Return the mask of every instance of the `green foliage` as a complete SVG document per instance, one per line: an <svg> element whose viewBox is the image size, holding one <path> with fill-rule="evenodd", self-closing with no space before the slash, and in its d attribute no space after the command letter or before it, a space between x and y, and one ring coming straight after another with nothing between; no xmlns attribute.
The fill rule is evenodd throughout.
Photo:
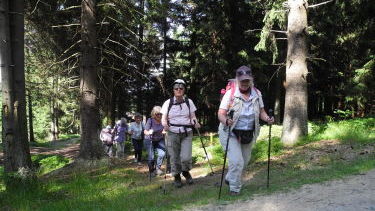
<svg viewBox="0 0 375 211"><path fill-rule="evenodd" d="M310 132L308 136L301 140L300 144L304 144L316 141L323 140L339 140L353 142L369 143L375 141L375 118L365 118L361 119L355 119L324 123L309 123L309 128L311 132Z"/></svg>
<svg viewBox="0 0 375 211"><path fill-rule="evenodd" d="M60 155L44 155L40 154L38 155L33 155L32 158L33 165L37 167L37 170L40 175L48 173L52 171L63 167L69 163L71 162L71 160Z"/></svg>
<svg viewBox="0 0 375 211"><path fill-rule="evenodd" d="M352 116L353 115L353 111L347 109L347 110L334 109L336 110L333 112L341 118L348 118Z"/></svg>
<svg viewBox="0 0 375 211"><path fill-rule="evenodd" d="M265 160L268 158L268 141L259 141L254 147L252 151L251 158L251 162ZM282 154L284 147L281 141L280 142L280 138L272 138L271 141L271 156L277 156L281 154Z"/></svg>
<svg viewBox="0 0 375 211"><path fill-rule="evenodd" d="M279 54L277 45L276 41L276 37L274 32L271 32L271 30L286 30L286 28L287 18L285 9L282 6L281 1L275 1L272 5L266 12L265 17L264 15L263 22L264 24L260 35L260 39L258 43L254 48L257 51L268 51L272 52L273 56L272 63L275 63L277 59Z"/></svg>

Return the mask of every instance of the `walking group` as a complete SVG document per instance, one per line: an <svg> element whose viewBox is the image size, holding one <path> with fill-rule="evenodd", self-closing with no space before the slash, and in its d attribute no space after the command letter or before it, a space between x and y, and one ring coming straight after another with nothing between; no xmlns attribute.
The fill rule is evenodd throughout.
<svg viewBox="0 0 375 211"><path fill-rule="evenodd" d="M181 174L184 178L186 184L190 185L194 183L190 170L192 169L192 147L193 129L199 131L200 125L195 114L197 109L193 101L184 95L187 87L185 82L181 79L177 79L173 84L173 97L165 101L162 106L154 106L151 112L151 116L144 125L142 119L142 115L137 112L134 116L134 120L128 128L126 119L122 118L118 121L113 129L109 126L103 129L100 135L104 147L106 152L109 156L113 156L113 145L116 145L116 157L120 157L124 156L124 145L127 134L131 135L135 156L135 162L141 165L142 150L145 146L148 155L147 159L150 175L159 175L163 174L162 165L164 160L169 160L165 171L169 171L174 178L174 186L180 189L183 185ZM270 124L274 122L273 117L268 116L264 108L261 92L254 85L254 78L250 67L246 66L242 66L235 71L236 77L222 94L223 95L218 112L218 118L220 122L218 129L219 138L226 155L225 159L228 158L228 171L225 177L225 183L229 185L230 195L239 195L242 184L242 174L250 159L252 148L259 134L260 128L260 119Z"/></svg>

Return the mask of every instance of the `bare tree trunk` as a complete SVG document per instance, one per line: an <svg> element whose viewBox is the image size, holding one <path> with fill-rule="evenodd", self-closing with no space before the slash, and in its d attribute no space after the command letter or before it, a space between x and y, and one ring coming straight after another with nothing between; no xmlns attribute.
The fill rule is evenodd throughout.
<svg viewBox="0 0 375 211"><path fill-rule="evenodd" d="M282 137L282 142L286 144L293 144L298 141L298 138L307 134L308 133L307 120L307 106L308 102L307 89L307 83L306 79L308 72L306 63L307 51L306 39L307 19L307 0L289 0L288 3L290 11L288 17L288 47L286 67L286 81L285 86L286 90L285 97L285 106Z"/></svg>
<svg viewBox="0 0 375 211"><path fill-rule="evenodd" d="M35 142L35 140L33 128L33 120L32 103L32 98L30 90L28 92L28 114L29 120L28 118L29 122L29 141L31 142Z"/></svg>
<svg viewBox="0 0 375 211"><path fill-rule="evenodd" d="M26 104L25 95L24 60L24 0L0 0L0 66L2 78L2 100L3 104L2 111L2 136L4 148L4 166L5 174L17 172L24 178L30 176L28 173L31 168L31 160L27 135Z"/></svg>
<svg viewBox="0 0 375 211"><path fill-rule="evenodd" d="M80 158L85 159L98 159L102 157L103 153L102 147L99 139L100 125L99 106L97 97L98 93L97 57L96 48L97 44L95 22L96 22L95 13L95 0L82 0L81 29L81 40L82 38L81 49L82 54L81 58L80 81L80 108L81 130Z"/></svg>
<svg viewBox="0 0 375 211"><path fill-rule="evenodd" d="M51 113L51 140L54 141L58 140L59 136L58 121L59 115L58 100L58 96L57 96L59 91L58 88L58 76L54 76L57 77L53 79L53 86L52 84L53 90L52 100Z"/></svg>
<svg viewBox="0 0 375 211"><path fill-rule="evenodd" d="M279 75L277 75L276 78L274 92L275 92L275 96L274 113L275 123L278 124L280 124L281 120L281 100L280 102L281 96L281 91L282 87L281 80L281 76Z"/></svg>

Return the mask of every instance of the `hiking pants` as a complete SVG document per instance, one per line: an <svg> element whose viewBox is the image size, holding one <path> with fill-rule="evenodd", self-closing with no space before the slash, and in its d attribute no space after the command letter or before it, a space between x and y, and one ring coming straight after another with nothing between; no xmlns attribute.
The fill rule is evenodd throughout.
<svg viewBox="0 0 375 211"><path fill-rule="evenodd" d="M124 152L125 142L116 142L116 157L119 158L124 157Z"/></svg>
<svg viewBox="0 0 375 211"><path fill-rule="evenodd" d="M132 137L132 142L134 149L135 157L137 160L137 162L141 162L142 158L143 141L142 139L133 139Z"/></svg>
<svg viewBox="0 0 375 211"><path fill-rule="evenodd" d="M110 157L114 156L113 155L113 144L109 144L103 143L103 145L106 155L108 155Z"/></svg>
<svg viewBox="0 0 375 211"><path fill-rule="evenodd" d="M163 139L159 141L152 141L148 139L145 140L145 144L148 154L148 162L149 168L153 169L154 161L154 155L155 151L157 152L156 167L160 169L163 162L163 160L166 154L165 150L165 143L164 139Z"/></svg>
<svg viewBox="0 0 375 211"><path fill-rule="evenodd" d="M239 192L241 188L242 184L242 172L247 166L251 156L251 152L254 141L248 144L241 144L234 135L233 132L230 136L227 155L228 161L228 171L225 177L226 180L229 181L229 185L230 191ZM220 141L224 151L226 147L227 142L228 132L223 130L219 130Z"/></svg>
<svg viewBox="0 0 375 211"><path fill-rule="evenodd" d="M183 171L189 171L192 167L192 141L193 133L192 131L185 133L175 133L168 131L167 134L167 144L168 152L170 156L171 168L171 172L172 176L179 174Z"/></svg>

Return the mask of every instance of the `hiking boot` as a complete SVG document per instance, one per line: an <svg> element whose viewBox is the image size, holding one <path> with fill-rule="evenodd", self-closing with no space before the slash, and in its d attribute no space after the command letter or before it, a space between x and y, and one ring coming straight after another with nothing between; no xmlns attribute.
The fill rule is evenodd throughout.
<svg viewBox="0 0 375 211"><path fill-rule="evenodd" d="M231 191L229 193L230 196L238 196L240 193L239 192Z"/></svg>
<svg viewBox="0 0 375 211"><path fill-rule="evenodd" d="M187 171L183 171L182 174L185 178L186 179L186 183L190 185L193 184L193 180L191 174Z"/></svg>
<svg viewBox="0 0 375 211"><path fill-rule="evenodd" d="M180 174L178 174L174 176L174 183L175 187L180 188L182 187L182 184Z"/></svg>
<svg viewBox="0 0 375 211"><path fill-rule="evenodd" d="M160 168L156 168L156 175L162 175L163 173L163 172Z"/></svg>

